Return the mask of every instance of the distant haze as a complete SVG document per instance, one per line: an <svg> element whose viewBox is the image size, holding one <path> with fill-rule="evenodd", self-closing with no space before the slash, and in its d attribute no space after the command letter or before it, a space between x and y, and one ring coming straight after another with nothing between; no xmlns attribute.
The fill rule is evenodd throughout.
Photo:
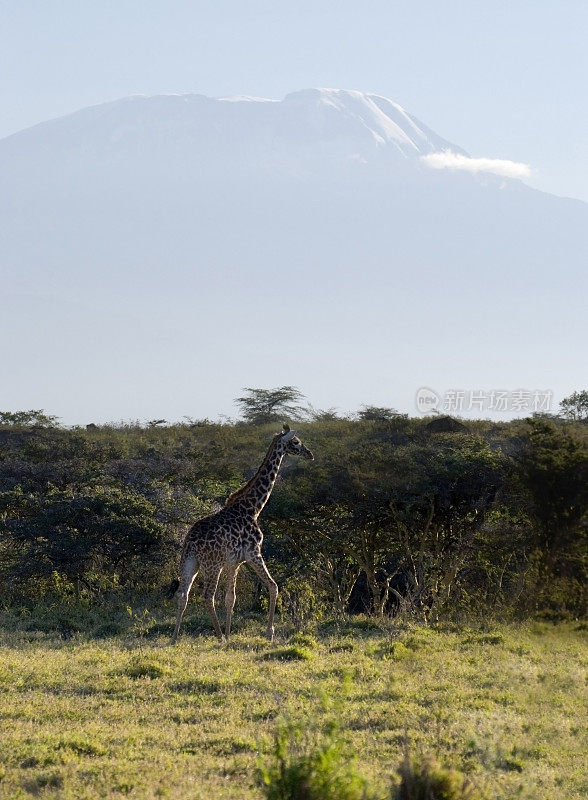
<svg viewBox="0 0 588 800"><path fill-rule="evenodd" d="M530 174L527 162L470 155L388 98L356 91L312 89L290 94L281 102L246 97L214 99L195 94L124 98L38 125L0 141L2 270L5 295L2 322L4 380L1 403L7 409L44 408L72 424L130 418L235 415L231 400L245 387L298 386L316 407L336 406L344 412L369 402L416 414L415 393L424 385L441 395L450 390L551 390L555 401L581 386L586 374L586 264L588 260L588 204L535 191L518 180Z"/></svg>

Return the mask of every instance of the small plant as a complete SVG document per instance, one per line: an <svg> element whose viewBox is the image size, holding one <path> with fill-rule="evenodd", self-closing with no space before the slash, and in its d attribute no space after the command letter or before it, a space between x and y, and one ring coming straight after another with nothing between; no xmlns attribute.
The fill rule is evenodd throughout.
<svg viewBox="0 0 588 800"><path fill-rule="evenodd" d="M297 645L313 650L318 649L318 643L315 637L308 633L303 633L299 632L291 636L289 642L290 644Z"/></svg>
<svg viewBox="0 0 588 800"><path fill-rule="evenodd" d="M393 660L400 661L411 657L413 654L412 650L400 641L386 641L373 648L372 653L383 660Z"/></svg>
<svg viewBox="0 0 588 800"><path fill-rule="evenodd" d="M332 720L325 727L312 745L304 734L302 725L283 724L278 729L270 762L260 767L260 774L265 797L269 800L368 800L366 781L357 770L354 760L349 754L336 723Z"/></svg>
<svg viewBox="0 0 588 800"><path fill-rule="evenodd" d="M313 653L308 649L300 645L292 645L285 647L276 649L268 652L262 656L263 660L280 660L284 661L303 660L308 661L313 657Z"/></svg>
<svg viewBox="0 0 588 800"><path fill-rule="evenodd" d="M134 612L131 607L127 607L127 611L132 621L130 628L131 632L138 638L139 644L139 649L142 649L143 640L151 625L152 621L148 610L146 608L141 614Z"/></svg>
<svg viewBox="0 0 588 800"><path fill-rule="evenodd" d="M456 770L442 767L431 758L415 759L407 755L398 771L401 779L400 785L393 790L392 800L481 800L481 795L468 778Z"/></svg>
<svg viewBox="0 0 588 800"><path fill-rule="evenodd" d="M311 619L317 618L318 610L318 602L314 588L311 582L296 575L284 583L280 595L280 609L288 618L290 622L298 633L302 631Z"/></svg>
<svg viewBox="0 0 588 800"><path fill-rule="evenodd" d="M151 679L155 679L160 677L165 674L166 668L160 664L153 660L142 656L139 656L132 659L130 663L124 668L124 673L129 677L135 679L147 677Z"/></svg>

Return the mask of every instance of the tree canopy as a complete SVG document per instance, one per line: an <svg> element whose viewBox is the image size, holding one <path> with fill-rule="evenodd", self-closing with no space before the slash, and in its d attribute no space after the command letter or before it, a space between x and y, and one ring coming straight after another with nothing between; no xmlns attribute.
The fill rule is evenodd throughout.
<svg viewBox="0 0 588 800"><path fill-rule="evenodd" d="M285 418L300 419L304 414L305 408L301 403L305 396L294 386L283 386L274 389L244 388L246 395L235 399L235 404L239 407L244 420L252 424L259 425L275 421L280 421Z"/></svg>

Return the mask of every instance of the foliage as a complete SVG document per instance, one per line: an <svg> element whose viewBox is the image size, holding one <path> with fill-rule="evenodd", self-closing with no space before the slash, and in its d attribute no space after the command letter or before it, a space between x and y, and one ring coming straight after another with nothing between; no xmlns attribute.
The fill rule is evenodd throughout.
<svg viewBox="0 0 588 800"><path fill-rule="evenodd" d="M444 768L431 758L412 759L407 754L399 770L401 781L393 796L393 800L478 800L481 796L469 779L457 770Z"/></svg>
<svg viewBox="0 0 588 800"><path fill-rule="evenodd" d="M574 392L568 397L563 399L560 404L561 414L568 419L588 422L588 390Z"/></svg>
<svg viewBox="0 0 588 800"><path fill-rule="evenodd" d="M342 418L337 411L336 407L332 407L327 409L318 409L310 408L309 412L311 419L315 422L329 422L337 420Z"/></svg>
<svg viewBox="0 0 588 800"><path fill-rule="evenodd" d="M400 416L401 417L407 415L400 415L397 410L389 407L380 407L369 405L364 405L357 415L358 419L365 421L375 421L379 422L388 421Z"/></svg>
<svg viewBox="0 0 588 800"><path fill-rule="evenodd" d="M259 425L274 421L279 421L285 418L299 419L305 409L299 402L305 397L295 386L283 386L273 389L245 388L247 395L235 399L235 404L239 407L243 417L248 423Z"/></svg>
<svg viewBox="0 0 588 800"><path fill-rule="evenodd" d="M584 531L583 539L585 544L585 528L588 506L588 451L581 440L577 439L568 431L559 429L551 423L534 420L530 422L531 431L526 438L521 460L525 479L532 501L531 510L537 524L537 536L536 543L545 553L551 561L573 550L580 534Z"/></svg>
<svg viewBox="0 0 588 800"><path fill-rule="evenodd" d="M269 800L367 800L365 779L357 771L356 762L351 756L336 723L332 720L310 740L306 727L300 724L284 723L278 727L271 761L261 767L261 774L265 797Z"/></svg>
<svg viewBox="0 0 588 800"><path fill-rule="evenodd" d="M1 526L8 547L12 547L18 557L14 557L7 570L6 578L8 583L32 579L49 579L53 574L70 581L81 582L88 587L99 586L105 579L122 584L129 582L141 585L152 581L168 555L166 551L173 542L163 526L153 520L155 506L139 494L111 487L89 487L77 492L49 489L45 495L25 494L19 489L0 494L0 513L4 518Z"/></svg>
<svg viewBox="0 0 588 800"><path fill-rule="evenodd" d="M0 426L6 425L28 427L32 426L45 427L51 427L56 425L58 419L56 416L48 415L42 410L17 411L19 412L0 411Z"/></svg>
<svg viewBox="0 0 588 800"><path fill-rule="evenodd" d="M309 649L297 644L294 644L289 646L269 651L264 656L264 660L272 661L273 660L285 661L300 660L307 661L312 658L312 653Z"/></svg>
<svg viewBox="0 0 588 800"><path fill-rule="evenodd" d="M471 613L578 615L586 611L587 433L584 422L539 418L499 424L469 420L467 429L433 433L427 419L411 419L387 412L386 419L342 418L330 413L298 424L300 437L318 456L314 463L287 458L260 523L265 530L264 555L281 589L281 615L300 630L331 613L405 614L429 622ZM227 496L254 474L276 430L275 421L259 424L195 422L151 426L134 423L68 429L31 420L29 424L0 424L0 576L12 599L38 600L41 596L156 590L176 575L179 544L188 526L224 503ZM267 598L259 583L242 569L238 594L242 609L259 611ZM252 390L266 396L285 391L277 400L289 406L302 398L293 386L274 390ZM254 414L275 414L282 421L285 406L258 407ZM124 601L136 609L137 600L128 595Z"/></svg>

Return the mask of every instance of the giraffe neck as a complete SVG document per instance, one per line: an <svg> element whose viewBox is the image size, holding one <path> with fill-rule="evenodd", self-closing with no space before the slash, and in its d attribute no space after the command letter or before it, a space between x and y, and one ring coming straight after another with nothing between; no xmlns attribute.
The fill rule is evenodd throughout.
<svg viewBox="0 0 588 800"><path fill-rule="evenodd" d="M279 437L276 436L257 472L246 485L232 494L226 502L226 506L231 506L237 503L245 508L247 512L257 518L268 501L274 486L284 453L279 444Z"/></svg>

